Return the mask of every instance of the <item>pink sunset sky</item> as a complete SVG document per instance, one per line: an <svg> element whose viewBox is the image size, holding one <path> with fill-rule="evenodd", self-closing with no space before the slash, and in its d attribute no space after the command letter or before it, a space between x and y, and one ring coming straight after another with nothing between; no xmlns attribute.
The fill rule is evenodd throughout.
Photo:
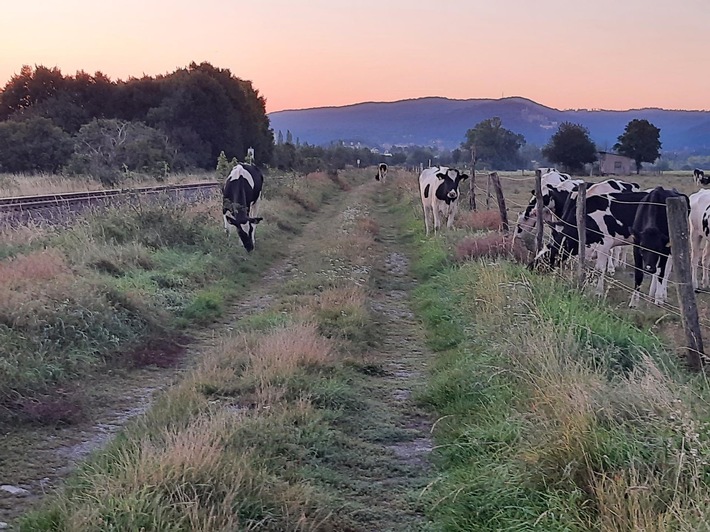
<svg viewBox="0 0 710 532"><path fill-rule="evenodd" d="M710 5L707 0L601 0L581 2L570 0L186 0L123 0L119 2L99 2L95 0L27 0L5 4L0 34L0 88L25 64L58 67L67 76L81 69L91 73L99 70L114 80L167 73L193 62L206 61L250 81L267 100L267 111L435 96L463 99L521 96L558 109L582 108L625 109L645 107L698 110L710 110Z"/></svg>

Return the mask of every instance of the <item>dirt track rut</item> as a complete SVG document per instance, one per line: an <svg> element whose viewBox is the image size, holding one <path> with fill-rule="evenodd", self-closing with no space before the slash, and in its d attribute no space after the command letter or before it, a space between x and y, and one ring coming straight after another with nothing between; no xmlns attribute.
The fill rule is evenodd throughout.
<svg viewBox="0 0 710 532"><path fill-rule="evenodd" d="M431 353L426 350L421 328L410 308L409 297L415 282L409 272L409 259L398 240L396 223L385 204L378 200L380 183L371 182L358 187L323 206L321 211L291 243L288 257L269 269L258 284L214 326L195 333L181 367L147 369L108 376L95 384L91 419L87 422L65 427L12 430L0 435L0 483L20 487L28 491L18 496L0 490L0 522L10 522L59 486L80 460L101 447L130 419L146 411L154 395L168 386L199 357L200 353L214 345L222 328L231 328L240 317L267 309L278 300L278 287L298 275L304 261L313 261L308 243L314 239L337 238L337 223L349 209L359 212L365 211L379 223L380 235L365 270L350 272L354 277L370 271L370 308L377 315L382 328L378 351L367 355L377 360L384 371L373 379L371 390L375 399L382 402L391 422L405 433L395 441L381 443L383 455L395 463L389 470L403 470L401 478L381 477L375 472L367 479L352 479L358 481L379 483L379 488L359 495L361 507L370 507L369 516L362 519L362 530L416 530L426 526L416 494L425 486L430 473L429 456L432 446L430 431L432 420L415 402L416 390L422 386Z"/></svg>

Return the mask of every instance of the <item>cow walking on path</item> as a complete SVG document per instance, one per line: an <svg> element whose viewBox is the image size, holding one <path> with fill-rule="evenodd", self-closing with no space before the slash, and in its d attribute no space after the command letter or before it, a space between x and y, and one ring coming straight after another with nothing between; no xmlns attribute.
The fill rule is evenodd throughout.
<svg viewBox="0 0 710 532"><path fill-rule="evenodd" d="M381 162L378 166L378 171L376 175L375 174L375 179L384 183L386 179L387 175L388 168L387 164Z"/></svg>
<svg viewBox="0 0 710 532"><path fill-rule="evenodd" d="M240 163L232 169L223 187L223 214L225 231L229 234L236 228L239 237L247 252L251 252L255 246L255 227L264 218L258 217L259 201L263 183L263 176L261 172L256 166Z"/></svg>

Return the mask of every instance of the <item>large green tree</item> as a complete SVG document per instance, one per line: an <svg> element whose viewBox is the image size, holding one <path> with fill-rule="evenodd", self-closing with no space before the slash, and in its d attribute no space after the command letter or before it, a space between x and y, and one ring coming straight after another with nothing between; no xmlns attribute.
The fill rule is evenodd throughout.
<svg viewBox="0 0 710 532"><path fill-rule="evenodd" d="M568 122L563 122L555 133L551 138L547 145L542 148L542 154L548 161L559 164L569 171L574 172L582 172L585 163L592 163L597 160L597 149L590 137L587 129L581 125Z"/></svg>
<svg viewBox="0 0 710 532"><path fill-rule="evenodd" d="M618 137L618 143L614 145L614 149L620 154L634 159L636 166L637 174L639 173L643 162L647 162L651 163L660 157L661 142L660 141L660 129L655 126L645 119L634 119L627 124L623 134Z"/></svg>
<svg viewBox="0 0 710 532"><path fill-rule="evenodd" d="M488 163L492 169L507 170L514 170L521 167L522 161L520 154L520 149L525 143L525 138L521 135L502 127L502 122L499 116L484 120L466 132L466 137L461 147L470 153L471 148L475 147L477 161Z"/></svg>
<svg viewBox="0 0 710 532"><path fill-rule="evenodd" d="M244 159L249 148L254 148L257 164L270 163L273 151L273 136L265 109L265 100L249 81L237 78L227 69L221 69L206 63L192 63L187 67L165 75L114 82L100 72L91 75L79 70L75 76L63 76L58 68L24 66L0 91L0 121L24 122L44 118L68 133L76 136L82 127L97 120L116 120L128 123L143 123L164 134L170 146L177 151L171 166L213 168L214 162L222 151L230 158ZM153 160L152 141L142 146L136 160ZM37 165L27 161L28 166L16 171L33 171ZM26 159L13 157L13 165ZM136 162L139 167L147 166L141 162ZM10 125L7 133L14 128L18 126Z"/></svg>

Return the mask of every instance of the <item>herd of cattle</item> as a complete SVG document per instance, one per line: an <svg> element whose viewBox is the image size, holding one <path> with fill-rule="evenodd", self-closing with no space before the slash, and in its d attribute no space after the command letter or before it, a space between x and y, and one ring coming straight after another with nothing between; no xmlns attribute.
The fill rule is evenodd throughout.
<svg viewBox="0 0 710 532"><path fill-rule="evenodd" d="M708 288L708 271L710 250L710 190L701 189L688 197L674 189L666 189L660 186L642 191L637 184L609 178L599 183L588 183L585 211L585 242L598 273L597 294L604 294L604 272L613 274L616 267L623 263L617 251L625 250L622 246L633 245L634 287L629 306L637 306L640 296L639 290L645 274L651 275L650 298L658 305L665 303L667 296L667 285L672 263L669 259L671 251L666 200L673 197L684 198L689 218L691 258L694 288L698 289L697 266L703 269L702 286ZM579 239L576 217L578 187L584 180L575 180L553 169L542 175L543 200L542 219L551 229L550 239L535 260L546 260L552 268L565 258L578 253ZM525 210L519 215L516 236L533 229L540 214L534 195ZM697 184L705 184L703 172L698 170L695 174Z"/></svg>
<svg viewBox="0 0 710 532"><path fill-rule="evenodd" d="M623 264L620 253L628 245L633 245L634 287L630 306L636 306L640 298L639 290L645 274L651 275L650 298L657 304L663 304L667 296L667 285L672 263L669 259L671 250L666 203L667 198L678 197L686 199L689 218L691 255L694 288L698 289L697 267L702 266L702 287L710 288L710 190L702 189L689 196L660 186L642 191L637 184L615 179L608 179L599 183L588 183L586 193L585 243L598 274L597 293L604 294L604 273L613 274L616 268ZM575 179L552 168L541 169L543 207L539 208L534 193L525 209L519 215L514 237L534 231L539 217L550 230L548 241L535 259L535 263L544 262L554 268L579 251L579 238L576 215L578 190L583 180ZM236 231L247 252L254 250L256 225L263 219L257 215L264 176L256 166L240 163L231 171L223 187L223 215L225 232ZM422 170L418 179L427 235L440 229L443 223L452 229L458 208L460 182L470 177L454 168L439 166ZM385 182L387 174L387 164L381 163L374 179ZM710 184L710 177L706 182L703 171L696 169L694 175L697 185Z"/></svg>
<svg viewBox="0 0 710 532"><path fill-rule="evenodd" d="M617 179L608 179L599 183L587 183L585 210L585 244L599 277L596 288L598 294L604 294L604 273L614 274L616 268L623 265L622 255L628 245L633 245L634 289L629 306L637 306L640 298L639 290L646 274L651 275L650 298L659 306L667 299L667 285L672 263L668 260L671 252L666 200L675 197L683 198L687 206L689 218L694 287L698 289L697 266L703 269L702 286L709 287L710 244L710 190L702 189L690 196L660 186L642 191L638 185ZM577 225L577 199L579 187L584 181L575 179L552 168L541 169L543 208L538 210L535 194L519 217L514 238L534 230L539 216L551 232L547 242L535 259L534 264L547 263L552 269L579 252L579 235ZM424 170L419 177L420 194L424 213L426 231L428 236L432 217L435 232L440 229L443 219L451 229L457 209L459 183L469 177L452 168L435 167ZM708 184L701 169L694 172L697 185Z"/></svg>

